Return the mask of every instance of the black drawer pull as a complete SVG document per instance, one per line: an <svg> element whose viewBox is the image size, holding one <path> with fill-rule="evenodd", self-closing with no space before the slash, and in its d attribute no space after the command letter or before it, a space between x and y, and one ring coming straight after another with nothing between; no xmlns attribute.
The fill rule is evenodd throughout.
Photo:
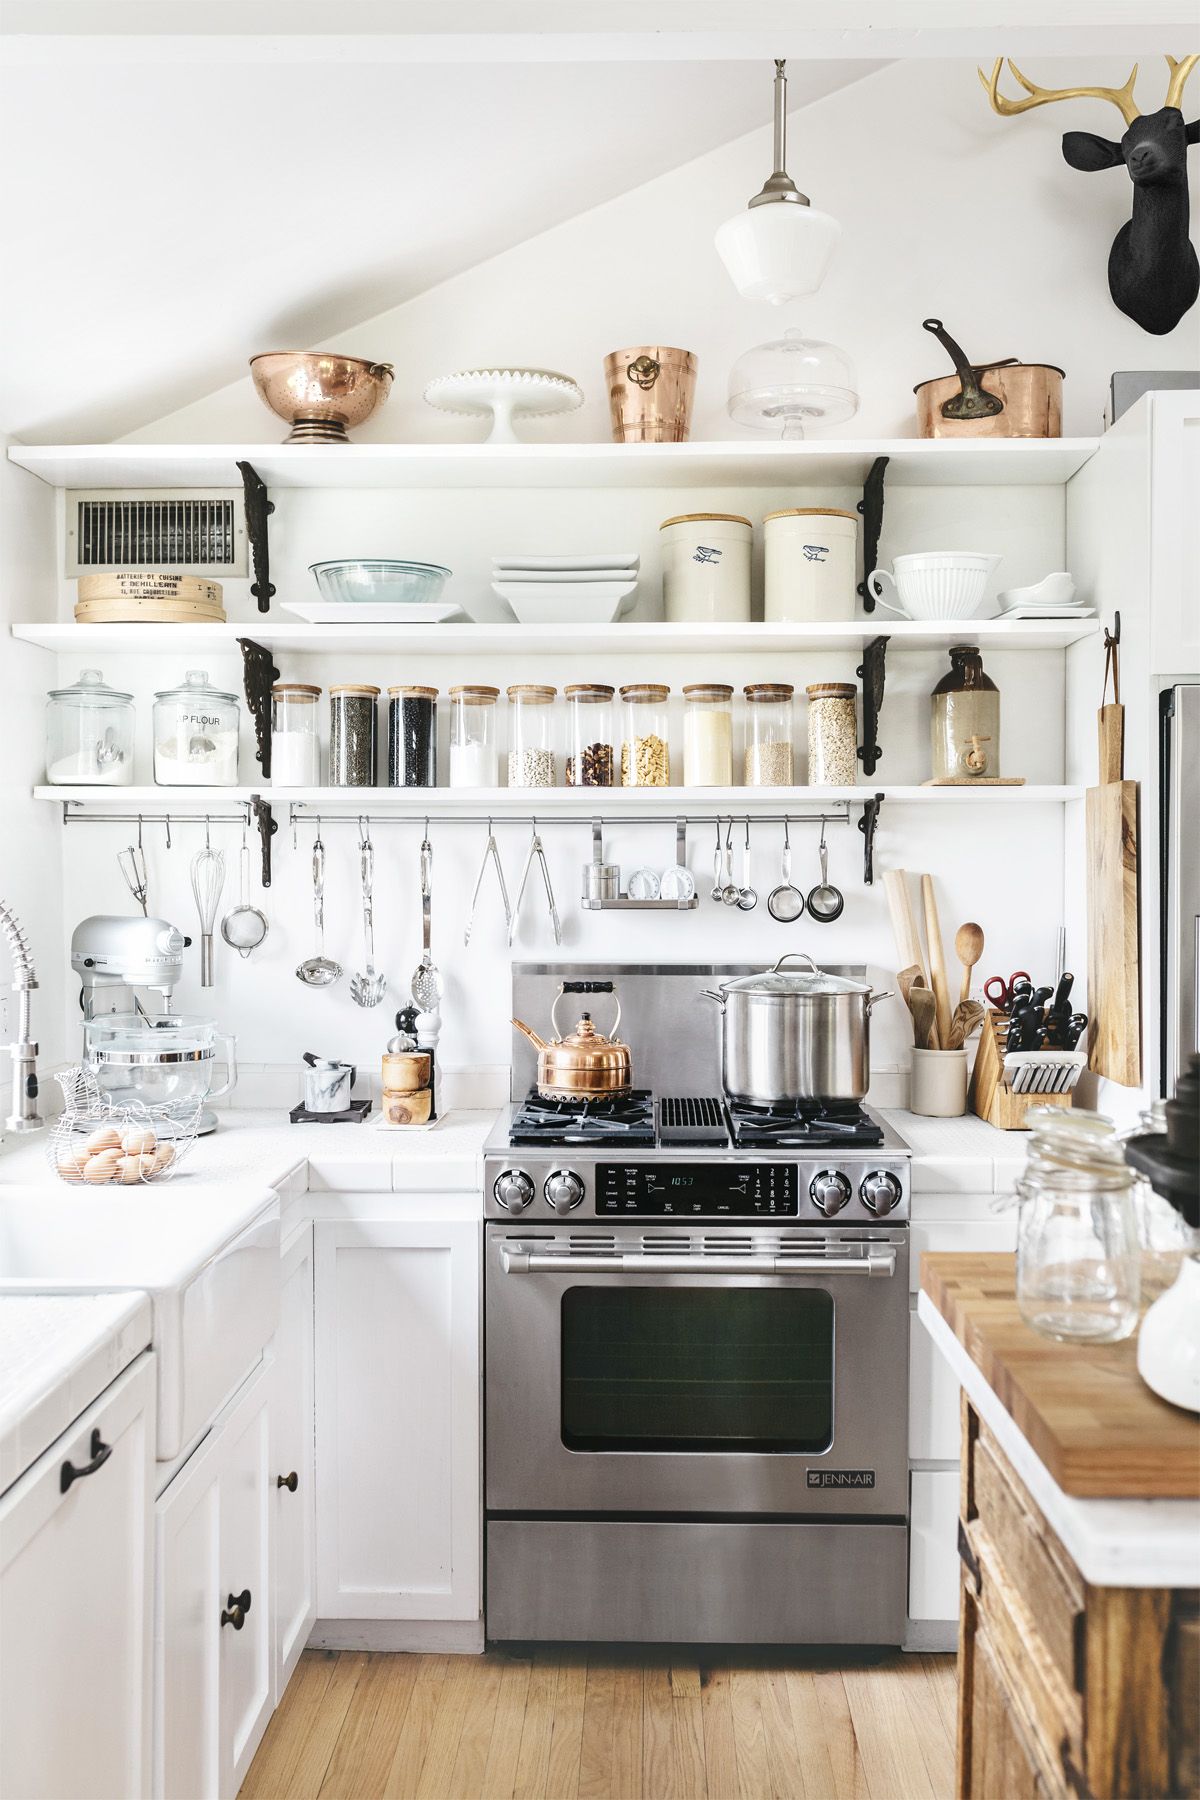
<svg viewBox="0 0 1200 1800"><path fill-rule="evenodd" d="M66 1494L76 1480L92 1475L99 1470L112 1454L112 1446L104 1443L99 1429L93 1429L90 1441L90 1461L82 1466L76 1466L69 1460L63 1462L60 1473L60 1493Z"/></svg>
<svg viewBox="0 0 1200 1800"><path fill-rule="evenodd" d="M278 1475L276 1483L278 1489L286 1488L290 1493L296 1493L298 1486L298 1472L293 1470L286 1476Z"/></svg>
<svg viewBox="0 0 1200 1800"><path fill-rule="evenodd" d="M236 1632L243 1628L246 1616L251 1608L251 1592L247 1587L240 1595L228 1594L227 1609L223 1609L221 1615L221 1627L231 1623Z"/></svg>

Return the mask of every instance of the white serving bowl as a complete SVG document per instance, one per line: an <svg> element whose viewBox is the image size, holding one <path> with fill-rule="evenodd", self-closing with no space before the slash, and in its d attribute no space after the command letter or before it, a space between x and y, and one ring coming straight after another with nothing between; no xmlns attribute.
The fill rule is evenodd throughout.
<svg viewBox="0 0 1200 1800"><path fill-rule="evenodd" d="M998 604L1005 610L1015 606L1057 607L1073 604L1076 593L1076 584L1068 571L1057 571L1049 574L1036 584L1008 589L998 595Z"/></svg>
<svg viewBox="0 0 1200 1800"><path fill-rule="evenodd" d="M911 620L944 621L973 617L982 601L989 577L1001 560L999 553L927 552L906 554L894 558L893 571L877 568L868 575L866 585L879 604ZM885 598L882 586L889 582L897 594L896 603Z"/></svg>

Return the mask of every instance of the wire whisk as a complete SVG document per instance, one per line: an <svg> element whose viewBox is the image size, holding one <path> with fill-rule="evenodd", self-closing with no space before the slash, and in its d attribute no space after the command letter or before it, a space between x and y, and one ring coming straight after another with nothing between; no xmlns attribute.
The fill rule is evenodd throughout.
<svg viewBox="0 0 1200 1800"><path fill-rule="evenodd" d="M213 987L213 933L225 879L225 859L222 851L215 851L211 848L209 821L205 819L205 847L192 857L190 865L191 885L201 928L201 987Z"/></svg>

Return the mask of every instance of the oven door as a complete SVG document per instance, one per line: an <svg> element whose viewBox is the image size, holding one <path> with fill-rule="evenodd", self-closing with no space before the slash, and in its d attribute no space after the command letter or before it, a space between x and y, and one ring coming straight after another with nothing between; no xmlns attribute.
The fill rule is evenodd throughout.
<svg viewBox="0 0 1200 1800"><path fill-rule="evenodd" d="M571 1231L495 1225L486 1232L486 1493L488 1512L905 1516L907 1509L908 1244L905 1229L861 1228L705 1233L687 1229L616 1233L587 1225Z"/></svg>

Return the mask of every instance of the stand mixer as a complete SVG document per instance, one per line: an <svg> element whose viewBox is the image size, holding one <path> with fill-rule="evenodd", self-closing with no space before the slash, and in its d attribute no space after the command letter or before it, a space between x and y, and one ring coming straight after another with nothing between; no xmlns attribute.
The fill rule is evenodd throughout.
<svg viewBox="0 0 1200 1800"><path fill-rule="evenodd" d="M202 1101L229 1093L237 1079L234 1039L218 1032L215 1020L170 1013L172 993L183 972L183 951L192 941L162 918L96 914L79 922L72 936L71 966L81 979L85 1062L91 1067L107 1100L115 1106L136 1106L153 1114L161 1135L169 1135L173 1124L181 1131L212 1132L218 1123L214 1111L197 1111ZM212 1088L212 1067L219 1045L223 1045L228 1077L223 1087ZM149 1014L135 992L140 987L160 996L160 1011Z"/></svg>

